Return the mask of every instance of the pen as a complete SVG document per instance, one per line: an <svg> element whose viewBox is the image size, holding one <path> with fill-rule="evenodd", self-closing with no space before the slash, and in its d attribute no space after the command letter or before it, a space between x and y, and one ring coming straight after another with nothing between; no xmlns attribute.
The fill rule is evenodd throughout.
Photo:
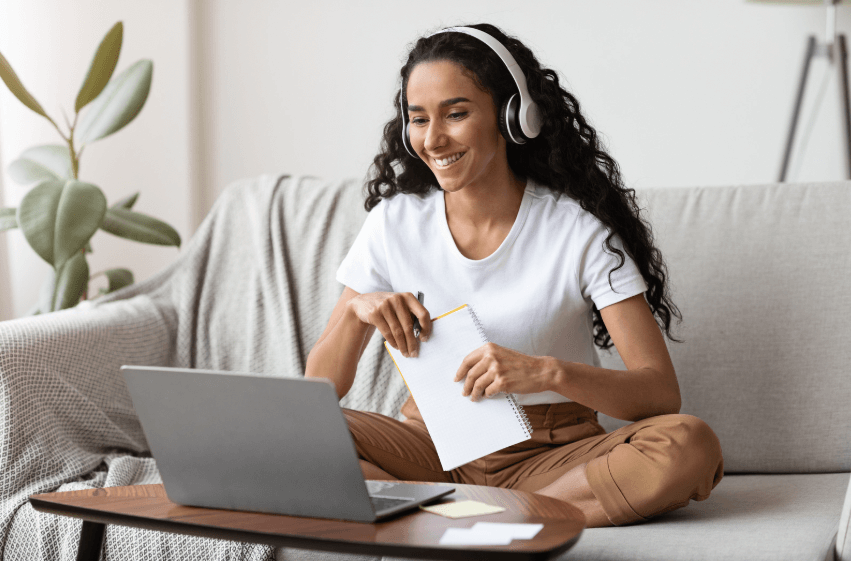
<svg viewBox="0 0 851 561"><path fill-rule="evenodd" d="M419 337L421 329L421 326L417 317L412 313L413 325L413 329L415 337ZM418 291L417 295L417 299L420 304L423 304L424 300L424 294Z"/></svg>

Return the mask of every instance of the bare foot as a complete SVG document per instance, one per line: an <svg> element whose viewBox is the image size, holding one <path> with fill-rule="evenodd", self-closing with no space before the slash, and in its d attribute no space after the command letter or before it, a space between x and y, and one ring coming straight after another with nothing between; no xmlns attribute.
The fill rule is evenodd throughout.
<svg viewBox="0 0 851 561"><path fill-rule="evenodd" d="M548 486L535 492L539 494L556 498L571 503L582 511L586 519L586 528L605 527L614 526L606 515L600 503L594 495L589 485L585 472L586 464L582 464L570 470Z"/></svg>

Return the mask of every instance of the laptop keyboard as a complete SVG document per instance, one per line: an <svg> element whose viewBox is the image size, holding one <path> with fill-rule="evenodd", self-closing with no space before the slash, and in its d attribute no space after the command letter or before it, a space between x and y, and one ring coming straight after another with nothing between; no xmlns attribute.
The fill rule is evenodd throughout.
<svg viewBox="0 0 851 561"><path fill-rule="evenodd" d="M378 496L370 496L370 499L376 512L380 512L389 509L405 504L411 503L413 499L409 498L401 498Z"/></svg>

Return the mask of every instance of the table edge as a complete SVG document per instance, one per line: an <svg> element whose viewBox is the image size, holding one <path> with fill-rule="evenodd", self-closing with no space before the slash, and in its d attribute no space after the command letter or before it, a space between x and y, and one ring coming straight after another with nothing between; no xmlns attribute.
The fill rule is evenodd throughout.
<svg viewBox="0 0 851 561"><path fill-rule="evenodd" d="M171 520L166 521L121 513L105 512L78 506L63 505L41 500L36 493L27 499L35 510L56 515L67 516L101 524L110 524L178 534L251 543L258 543L275 547L285 547L341 553L444 559L454 561L467 561L471 555L482 554L495 561L541 561L551 559L572 547L584 532L584 527L573 538L550 549L511 550L503 546L482 546L459 548L450 548L443 546L430 547L395 544L357 542L335 539L297 536L289 534L272 534Z"/></svg>

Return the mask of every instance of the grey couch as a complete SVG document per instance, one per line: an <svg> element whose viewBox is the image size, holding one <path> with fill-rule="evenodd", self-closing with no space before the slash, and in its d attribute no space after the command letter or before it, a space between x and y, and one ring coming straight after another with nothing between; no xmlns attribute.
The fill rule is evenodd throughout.
<svg viewBox="0 0 851 561"><path fill-rule="evenodd" d="M674 300L685 318L676 331L686 343L668 343L684 397L682 411L705 419L721 439L726 475L708 498L639 525L586 530L564 559L851 560L849 530L851 453L847 435L851 424L851 293L851 236L846 223L851 204L851 182L638 190L669 268ZM156 277L75 309L0 323L0 545L4 559L73 559L81 522L34 511L25 500L31 493L159 482L159 475L117 369L121 364L167 365L254 372L271 376L298 376L342 289L333 275L364 220L360 182L266 175L236 182L226 190L178 260ZM111 526L106 534L105 559L364 559L357 557L210 540ZM354 387L341 405L395 415L407 393L375 336L363 356ZM615 353L600 353L605 367L624 368ZM607 430L625 423L600 416Z"/></svg>

